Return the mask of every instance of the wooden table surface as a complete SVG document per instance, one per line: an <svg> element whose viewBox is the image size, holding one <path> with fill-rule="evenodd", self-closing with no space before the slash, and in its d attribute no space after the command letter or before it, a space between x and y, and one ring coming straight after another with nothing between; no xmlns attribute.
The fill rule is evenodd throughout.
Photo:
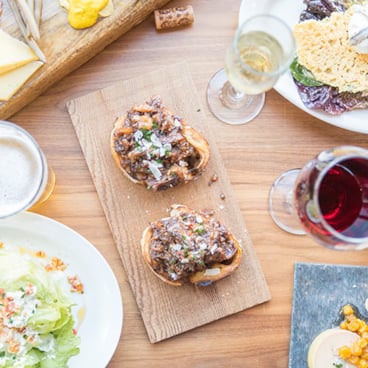
<svg viewBox="0 0 368 368"><path fill-rule="evenodd" d="M284 170L301 166L318 152L328 147L344 144L351 144L367 147L368 139L366 135L343 130L318 120L298 109L273 90L267 93L266 103L262 112L254 121L242 126L230 126L217 121L208 110L205 93L208 80L223 64L224 54L236 28L240 0L197 0L192 3L196 19L192 26L167 32L156 32L152 15L131 31L124 35L87 63L55 85L29 105L9 119L30 131L44 150L56 173L57 185L51 198L38 212L63 223L80 233L96 246L110 264L119 282L124 304L124 323L121 338L108 368L171 367L259 367L286 368L288 361L294 263L298 261L365 265L368 261L368 252L337 252L325 249L307 237L293 236L282 231L273 223L268 211L268 192L273 181ZM246 225L253 242L271 292L271 301L156 344L150 343L100 203L66 107L66 101L111 84L118 79L127 79L182 60L187 62L215 136ZM174 0L166 7L186 5L188 1Z"/></svg>

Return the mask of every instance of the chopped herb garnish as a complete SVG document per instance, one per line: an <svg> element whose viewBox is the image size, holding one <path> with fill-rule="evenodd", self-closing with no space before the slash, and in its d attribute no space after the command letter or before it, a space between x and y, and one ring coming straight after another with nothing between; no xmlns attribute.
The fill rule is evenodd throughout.
<svg viewBox="0 0 368 368"><path fill-rule="evenodd" d="M142 131L143 135L143 136L147 141L151 141L151 137L153 133L153 130L148 130L143 128L141 131Z"/></svg>
<svg viewBox="0 0 368 368"><path fill-rule="evenodd" d="M157 122L153 122L153 127L154 129L158 128L158 123Z"/></svg>
<svg viewBox="0 0 368 368"><path fill-rule="evenodd" d="M200 112L202 110L199 108L198 107L197 112Z"/></svg>
<svg viewBox="0 0 368 368"><path fill-rule="evenodd" d="M194 231L199 235L204 235L202 234L206 233L206 231L204 227L202 226L197 227Z"/></svg>
<svg viewBox="0 0 368 368"><path fill-rule="evenodd" d="M1 351L0 353L0 357L4 357L5 355L5 351Z"/></svg>
<svg viewBox="0 0 368 368"><path fill-rule="evenodd" d="M343 368L343 364L341 363L333 363L333 366L337 368Z"/></svg>

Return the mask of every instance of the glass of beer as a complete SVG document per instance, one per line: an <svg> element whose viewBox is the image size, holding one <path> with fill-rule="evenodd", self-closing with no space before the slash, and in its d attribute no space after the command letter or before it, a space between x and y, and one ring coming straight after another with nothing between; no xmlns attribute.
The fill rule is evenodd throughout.
<svg viewBox="0 0 368 368"><path fill-rule="evenodd" d="M12 216L24 210L32 210L47 200L53 191L55 184L55 174L48 164L44 154L39 146L32 136L25 130L19 126L13 123L0 120L0 219Z"/></svg>

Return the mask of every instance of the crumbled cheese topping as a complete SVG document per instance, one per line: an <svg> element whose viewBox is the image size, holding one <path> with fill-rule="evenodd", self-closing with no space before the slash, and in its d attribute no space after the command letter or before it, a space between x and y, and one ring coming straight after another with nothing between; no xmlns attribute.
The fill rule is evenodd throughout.
<svg viewBox="0 0 368 368"><path fill-rule="evenodd" d="M30 284L25 288L21 288L15 291L6 291L0 287L0 366L5 365L7 361L13 357L17 357L16 367L22 367L22 358L30 350L35 347L40 350L44 351L51 352L55 349L55 342L53 336L47 336L47 338L32 330L28 325L29 321L35 313L38 307L42 304L37 297L37 289L35 285Z"/></svg>

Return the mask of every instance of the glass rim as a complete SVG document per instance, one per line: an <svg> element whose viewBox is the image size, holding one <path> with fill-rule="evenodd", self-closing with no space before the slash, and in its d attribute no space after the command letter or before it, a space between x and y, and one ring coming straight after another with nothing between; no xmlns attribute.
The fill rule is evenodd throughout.
<svg viewBox="0 0 368 368"><path fill-rule="evenodd" d="M15 210L8 214L0 215L0 220L8 217L13 216L31 207L37 200L43 192L47 180L46 175L48 175L48 167L46 159L42 150L37 142L29 132L20 126L16 124L9 121L4 120L0 120L0 126L6 126L19 132L26 140L32 144L36 151L37 157L40 161L41 165L41 172L40 179L34 194L23 206L20 206Z"/></svg>
<svg viewBox="0 0 368 368"><path fill-rule="evenodd" d="M286 22L282 19L277 16L271 14L265 13L259 13L248 18L239 26L236 32L232 42L232 46L235 52L236 56L240 63L242 68L258 76L262 76L275 77L282 74L285 70L286 71L295 56L296 46L296 42L292 30ZM238 41L243 29L244 25L253 20L257 18L261 18L263 17L267 17L277 21L289 32L291 41L293 46L291 51L286 59L286 61L282 67L278 67L277 69L270 72L262 72L258 71L242 61L240 57L239 49L237 45Z"/></svg>
<svg viewBox="0 0 368 368"><path fill-rule="evenodd" d="M328 150L323 151L319 154L330 152L333 153L333 151L338 149L345 150L349 150L349 151L332 159L320 172L314 185L313 192L313 199L319 220L328 231L336 238L346 243L358 245L368 242L368 237L359 237L359 238L347 236L339 232L330 225L328 223L324 218L321 211L318 196L319 191L322 181L325 177L327 173L331 168L340 163L354 158L363 158L368 161L368 151L363 148L355 146L341 146ZM335 249L341 248L348 247L348 245L329 246Z"/></svg>

